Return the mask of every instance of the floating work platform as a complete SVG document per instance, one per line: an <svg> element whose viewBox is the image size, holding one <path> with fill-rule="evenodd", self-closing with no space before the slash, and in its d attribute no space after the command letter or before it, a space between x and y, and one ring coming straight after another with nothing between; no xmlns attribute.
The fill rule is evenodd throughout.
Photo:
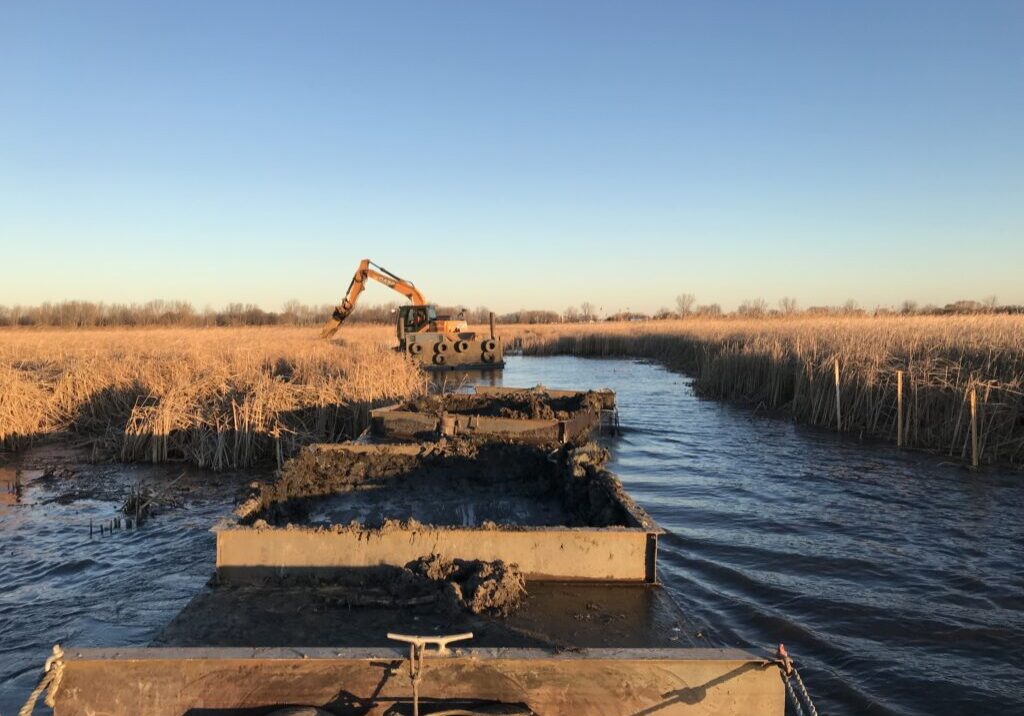
<svg viewBox="0 0 1024 716"><path fill-rule="evenodd" d="M375 437L394 440L430 440L440 436L465 436L494 440L508 440L541 444L560 444L583 441L604 424L617 426L615 395L611 390L580 391L550 390L541 387L527 388L475 386L473 393L454 393L428 396L371 411L371 434Z"/></svg>

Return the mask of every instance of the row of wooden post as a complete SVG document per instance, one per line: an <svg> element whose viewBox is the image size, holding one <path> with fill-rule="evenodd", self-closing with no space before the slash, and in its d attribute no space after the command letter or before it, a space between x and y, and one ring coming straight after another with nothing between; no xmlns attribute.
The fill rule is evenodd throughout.
<svg viewBox="0 0 1024 716"><path fill-rule="evenodd" d="M971 441L972 450L971 455L971 461L972 467L978 467L980 463L977 409L977 391L976 386L972 385L969 392ZM904 370L897 370L897 447L905 447L903 396L903 384ZM837 429L842 430L842 423L840 381L840 369L838 357L834 363L834 371L836 406Z"/></svg>

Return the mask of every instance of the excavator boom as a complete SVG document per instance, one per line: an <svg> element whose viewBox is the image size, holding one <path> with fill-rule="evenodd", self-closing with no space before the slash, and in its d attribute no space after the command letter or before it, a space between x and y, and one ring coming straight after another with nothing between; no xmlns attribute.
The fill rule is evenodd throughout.
<svg viewBox="0 0 1024 716"><path fill-rule="evenodd" d="M330 338L336 333L342 323L354 310L357 299L364 289L367 279L371 278L393 289L410 299L412 305L419 306L426 305L426 300L412 282L400 278L381 266L375 264L368 259L363 259L360 264L351 281L342 303L336 307L332 315L321 331L321 338Z"/></svg>

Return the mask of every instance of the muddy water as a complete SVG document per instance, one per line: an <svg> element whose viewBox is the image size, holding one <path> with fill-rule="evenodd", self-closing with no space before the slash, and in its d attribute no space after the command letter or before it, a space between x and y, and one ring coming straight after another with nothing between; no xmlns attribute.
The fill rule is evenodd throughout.
<svg viewBox="0 0 1024 716"><path fill-rule="evenodd" d="M803 428L694 398L684 378L649 364L564 358L509 358L504 384L577 388L608 387L617 390L624 433L611 442L614 468L632 494L670 532L661 543L660 574L690 617L704 623L715 642L760 648L782 641L807 664L804 672L824 714L915 714L1024 713L1024 658L1024 475L993 470L973 473L936 459ZM139 530L89 536L89 525L109 520L130 484L166 485L183 472L180 467L89 466L80 455L42 451L18 457L24 485L19 501L5 491L15 465L0 462L0 714L13 714L36 681L36 671L54 641L82 645L145 645L199 590L213 570L213 537L207 529L230 510L240 485L254 475L212 475L193 470L175 484L161 513ZM76 474L41 478L46 465L70 467Z"/></svg>
<svg viewBox="0 0 1024 716"><path fill-rule="evenodd" d="M684 378L651 364L566 358L510 358L502 378L482 382L574 388L612 387L617 393L624 433L612 443L613 465L631 494L668 530L659 550L660 575L681 605L693 617L706 624L713 639L726 644L765 648L780 641L807 664L803 672L823 714L931 714L1024 713L1024 474L997 470L972 472L939 459L755 416L748 411L695 399Z"/></svg>

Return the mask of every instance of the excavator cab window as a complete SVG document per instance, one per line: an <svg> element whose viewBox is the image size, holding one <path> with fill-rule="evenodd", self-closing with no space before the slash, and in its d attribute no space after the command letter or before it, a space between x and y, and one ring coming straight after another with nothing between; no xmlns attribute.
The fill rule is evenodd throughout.
<svg viewBox="0 0 1024 716"><path fill-rule="evenodd" d="M409 306L401 308L401 318L404 323L406 333L412 333L419 332L432 321L436 319L436 312L433 306Z"/></svg>

